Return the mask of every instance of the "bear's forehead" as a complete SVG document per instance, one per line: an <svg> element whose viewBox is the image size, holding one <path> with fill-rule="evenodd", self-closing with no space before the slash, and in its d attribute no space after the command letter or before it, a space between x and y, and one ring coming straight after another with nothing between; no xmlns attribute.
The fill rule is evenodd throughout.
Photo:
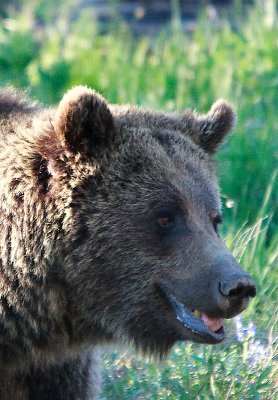
<svg viewBox="0 0 278 400"><path fill-rule="evenodd" d="M196 162L199 164L207 164L206 169L211 167L211 160L208 154L203 151L198 145L200 132L196 124L196 120L192 112L186 112L182 114L166 113L146 110L139 107L113 105L111 109L118 138L123 147L128 144L127 148L131 147L130 141L134 144L133 152L137 153L142 152L146 156L152 153L154 157L157 156L163 157L163 151L167 153L167 156L173 159L183 159L189 162Z"/></svg>
<svg viewBox="0 0 278 400"><path fill-rule="evenodd" d="M138 163L145 163L151 165L155 169L171 170L186 171L192 175L200 174L203 175L214 176L214 164L211 158L194 142L190 136L185 134L179 130L164 129L164 127L122 126L121 129L118 150L126 161Z"/></svg>
<svg viewBox="0 0 278 400"><path fill-rule="evenodd" d="M201 204L207 209L220 209L218 189L213 165L210 159L193 141L178 130L170 130L163 127L122 126L120 134L122 140L118 148L118 155L106 172L110 180L114 176L115 191L117 185L126 187L128 191L135 196L133 202L138 198L138 204L142 200L151 198L156 199L161 203L172 203L177 202L182 203L186 206L196 203Z"/></svg>

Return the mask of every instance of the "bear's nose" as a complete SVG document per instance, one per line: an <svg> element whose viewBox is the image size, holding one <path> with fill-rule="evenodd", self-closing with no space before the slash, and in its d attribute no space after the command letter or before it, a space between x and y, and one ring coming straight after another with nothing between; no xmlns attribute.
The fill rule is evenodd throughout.
<svg viewBox="0 0 278 400"><path fill-rule="evenodd" d="M254 282L249 275L236 274L232 276L220 283L219 288L222 295L230 298L237 299L237 300L249 297L255 297L256 293L256 286Z"/></svg>

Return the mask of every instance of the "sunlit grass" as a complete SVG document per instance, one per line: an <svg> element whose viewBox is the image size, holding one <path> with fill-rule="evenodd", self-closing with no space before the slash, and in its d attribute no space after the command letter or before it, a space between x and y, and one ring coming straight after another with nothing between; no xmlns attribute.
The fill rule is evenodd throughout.
<svg viewBox="0 0 278 400"><path fill-rule="evenodd" d="M250 341L246 341L242 343L234 343L224 346L209 347L204 345L183 344L175 347L171 354L170 359L162 365L158 366L150 362L140 361L129 353L121 354L114 354L106 357L102 399L170 399L174 400L179 399L220 399L249 399L274 399L277 386L277 364L274 358L275 346L270 343L263 345L263 356L259 353L260 359L255 358Z"/></svg>

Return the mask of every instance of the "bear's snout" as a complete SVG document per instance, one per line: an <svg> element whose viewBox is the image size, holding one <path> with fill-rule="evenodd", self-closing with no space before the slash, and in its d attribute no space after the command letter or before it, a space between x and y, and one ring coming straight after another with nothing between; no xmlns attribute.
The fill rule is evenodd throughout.
<svg viewBox="0 0 278 400"><path fill-rule="evenodd" d="M242 270L240 266L234 258L231 256L219 261L214 266L218 273L217 286L213 286L215 287L217 302L219 306L225 314L225 318L230 318L244 310L247 306L250 298L256 297L256 284L246 272Z"/></svg>
<svg viewBox="0 0 278 400"><path fill-rule="evenodd" d="M227 297L232 300L235 299L242 299L246 297L255 297L256 293L256 286L254 282L249 275L245 274L244 275L240 274L235 274L237 275L233 275L228 279L224 281L219 283L219 290L222 295Z"/></svg>
<svg viewBox="0 0 278 400"><path fill-rule="evenodd" d="M225 318L231 318L243 311L247 306L249 302L249 299L255 297L256 293L256 287L255 283L248 274L244 273L239 273L237 274L231 274L227 276L223 280L219 282L217 291L218 303L221 308L225 314Z"/></svg>

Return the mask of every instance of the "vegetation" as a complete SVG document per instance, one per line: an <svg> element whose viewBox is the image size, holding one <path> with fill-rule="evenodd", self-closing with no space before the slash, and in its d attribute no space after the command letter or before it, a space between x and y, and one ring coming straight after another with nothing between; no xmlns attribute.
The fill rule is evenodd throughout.
<svg viewBox="0 0 278 400"><path fill-rule="evenodd" d="M125 25L116 18L109 28L97 24L91 10L78 8L78 0L62 2L58 9L55 0L26 0L15 8L7 4L0 12L0 72L1 86L10 85L27 89L31 95L48 104L56 104L66 90L76 84L86 84L100 91L110 102L139 104L156 109L179 110L189 107L206 112L217 98L222 97L234 103L238 112L238 125L230 139L223 147L218 159L220 170L225 222L222 233L228 244L258 283L258 295L240 321L228 323L228 338L224 344L214 347L187 344L175 347L168 361L159 366L152 362L139 361L130 353L108 355L105 364L103 399L274 399L278 372L275 360L275 330L277 334L277 314L278 208L278 187L277 170L278 148L278 56L278 26L277 1L258 2L243 16L239 1L236 19L231 23L226 17L212 22L205 14L200 16L193 34L184 33L179 22L178 12L174 15L172 28L151 38L134 38ZM240 322L246 329L241 335Z"/></svg>

